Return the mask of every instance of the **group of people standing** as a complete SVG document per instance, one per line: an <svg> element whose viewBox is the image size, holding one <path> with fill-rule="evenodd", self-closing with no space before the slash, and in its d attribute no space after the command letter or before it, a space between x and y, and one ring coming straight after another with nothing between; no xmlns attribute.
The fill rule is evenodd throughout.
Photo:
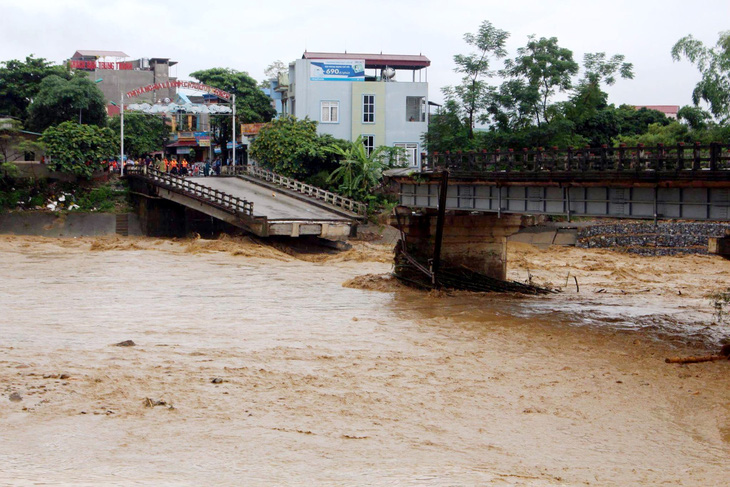
<svg viewBox="0 0 730 487"><path fill-rule="evenodd" d="M189 163L185 157L179 158L165 155L164 157L157 156L153 158L149 156L137 159L130 157L125 160L125 165L143 165L148 167L152 167L162 172L180 176L205 176L220 175L222 163L220 157L212 161ZM119 172L120 166L115 158L104 162L110 172Z"/></svg>
<svg viewBox="0 0 730 487"><path fill-rule="evenodd" d="M154 166L160 171L174 175L187 176L189 173L189 163L185 157L178 161L176 158L172 157L169 160L166 156L161 159L159 157L155 159Z"/></svg>

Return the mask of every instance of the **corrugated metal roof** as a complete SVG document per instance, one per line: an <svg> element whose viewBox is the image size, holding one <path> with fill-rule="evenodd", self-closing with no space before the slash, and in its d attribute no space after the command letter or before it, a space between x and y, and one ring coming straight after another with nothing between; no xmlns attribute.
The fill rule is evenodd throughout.
<svg viewBox="0 0 730 487"><path fill-rule="evenodd" d="M74 54L73 58L82 57L92 56L101 57L115 57L119 58L124 57L124 58L129 57L127 54L121 51L114 51L92 50L79 50Z"/></svg>
<svg viewBox="0 0 730 487"><path fill-rule="evenodd" d="M381 69L387 67L391 67L395 69L421 69L430 66L430 60L426 57L422 55L406 55L384 54L352 53L305 52L301 58L305 59L348 59L357 60L361 59L365 60L366 68L377 69Z"/></svg>

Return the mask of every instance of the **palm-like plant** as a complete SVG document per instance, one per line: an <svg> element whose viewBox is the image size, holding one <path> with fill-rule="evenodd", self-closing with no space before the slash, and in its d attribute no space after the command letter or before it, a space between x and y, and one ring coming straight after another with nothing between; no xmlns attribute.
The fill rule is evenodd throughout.
<svg viewBox="0 0 730 487"><path fill-rule="evenodd" d="M381 182L384 165L385 148L381 146L374 149L368 154L362 138L358 137L356 141L351 142L346 149L332 145L324 150L336 155L340 158L339 162L340 166L329 176L328 181L339 185L340 192L349 197L364 198Z"/></svg>

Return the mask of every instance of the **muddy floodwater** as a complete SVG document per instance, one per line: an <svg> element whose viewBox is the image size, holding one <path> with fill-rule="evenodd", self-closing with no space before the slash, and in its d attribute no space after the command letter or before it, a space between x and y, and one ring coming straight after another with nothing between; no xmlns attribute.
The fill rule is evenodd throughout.
<svg viewBox="0 0 730 487"><path fill-rule="evenodd" d="M725 485L730 471L730 363L716 362L681 366L664 363L665 357L712 353L728 329L714 325L706 291L728 285L729 263L718 258L689 257L685 260L617 260L605 253L577 249L540 251L526 247L511 248L510 278L548 282L564 290L560 295L538 298L413 291L384 278L391 269L389 249L359 241L351 251L325 255L284 251L244 239L215 241L171 241L148 239L50 239L0 236L0 485L527 485ZM135 346L113 345L131 339Z"/></svg>

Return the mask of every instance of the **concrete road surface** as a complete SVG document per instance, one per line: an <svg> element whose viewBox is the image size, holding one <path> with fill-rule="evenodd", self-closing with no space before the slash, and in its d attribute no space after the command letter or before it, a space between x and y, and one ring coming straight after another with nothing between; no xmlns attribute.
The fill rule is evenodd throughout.
<svg viewBox="0 0 730 487"><path fill-rule="evenodd" d="M340 221L350 221L350 219L316 206L286 195L277 191L265 188L236 177L197 177L190 180L196 183L201 184L237 197L243 198L253 203L253 212L255 216L265 216L270 220L317 220Z"/></svg>

